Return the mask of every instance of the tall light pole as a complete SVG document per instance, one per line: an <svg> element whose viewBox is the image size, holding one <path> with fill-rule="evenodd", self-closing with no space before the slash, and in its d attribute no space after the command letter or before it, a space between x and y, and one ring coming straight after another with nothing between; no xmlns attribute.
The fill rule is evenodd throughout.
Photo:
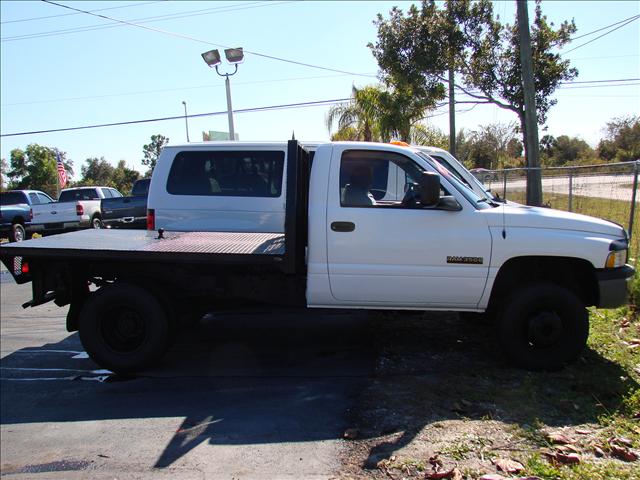
<svg viewBox="0 0 640 480"><path fill-rule="evenodd" d="M217 49L206 52L201 55L209 67L215 67L216 73L221 76L225 77L227 105L229 129L229 140L235 140L235 136L232 105L231 98L230 82L229 77L235 74L238 69L238 64L242 63L244 59L243 49L241 48L224 49L226 59L228 63L234 66L234 71L230 73L221 73L218 68L221 63L220 54Z"/></svg>
<svg viewBox="0 0 640 480"><path fill-rule="evenodd" d="M182 103L184 107L184 111L185 123L186 133L187 143L189 143L190 142L189 137L188 120L187 109L187 105L185 101L182 101Z"/></svg>

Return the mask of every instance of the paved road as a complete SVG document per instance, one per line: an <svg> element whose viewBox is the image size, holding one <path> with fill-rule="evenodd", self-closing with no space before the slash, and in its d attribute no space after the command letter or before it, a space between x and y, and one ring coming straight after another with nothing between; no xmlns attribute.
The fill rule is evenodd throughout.
<svg viewBox="0 0 640 480"><path fill-rule="evenodd" d="M193 334L181 336L160 369L130 379L114 377L101 370L83 354L77 334L68 334L64 328L65 309L49 304L25 311L18 305L29 298L29 286L16 286L7 273L1 273L1 359L0 363L1 439L1 474L11 474L11 478L186 478L330 478L339 467L339 455L344 446L342 435L348 426L346 416L373 367L372 351L366 333L366 316L355 314L313 313L295 312L207 316Z"/></svg>
<svg viewBox="0 0 640 480"><path fill-rule="evenodd" d="M593 175L589 176L575 176L573 179L573 195L619 200L630 202L632 197L632 193L633 175ZM543 192L550 192L562 194L569 194L569 181L568 177L547 177L542 179ZM517 180L508 178L507 185L507 197L509 191L524 190L526 187L526 180L522 179ZM499 181L486 182L488 187L502 195L503 183L500 179ZM635 202L640 202L640 196L638 196Z"/></svg>

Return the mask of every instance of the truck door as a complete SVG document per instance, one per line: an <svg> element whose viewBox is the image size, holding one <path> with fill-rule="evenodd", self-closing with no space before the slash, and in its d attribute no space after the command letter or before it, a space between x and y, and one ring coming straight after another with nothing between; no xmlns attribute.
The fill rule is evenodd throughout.
<svg viewBox="0 0 640 480"><path fill-rule="evenodd" d="M328 197L327 222L328 269L332 296L340 303L387 307L397 306L475 308L483 293L490 263L491 239L486 221L466 198L456 191L444 179L442 193L459 195L460 211L426 209L414 204L412 209L402 205L404 191L395 192L395 199L381 194L380 189L391 183L385 176L389 173L401 176L406 186L417 182L421 174L427 167L408 156L386 150L359 150L344 146L333 149ZM376 190L375 199L369 189Z"/></svg>

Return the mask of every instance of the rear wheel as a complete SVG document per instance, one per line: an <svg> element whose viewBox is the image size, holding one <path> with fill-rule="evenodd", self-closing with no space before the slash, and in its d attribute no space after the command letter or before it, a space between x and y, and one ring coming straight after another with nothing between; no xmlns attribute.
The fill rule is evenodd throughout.
<svg viewBox="0 0 640 480"><path fill-rule="evenodd" d="M92 228L97 229L101 229L103 226L103 224L100 216L99 215L95 215L92 217L91 224Z"/></svg>
<svg viewBox="0 0 640 480"><path fill-rule="evenodd" d="M80 338L87 353L98 364L115 372L129 373L152 365L160 359L167 349L169 337L169 320L166 312L161 303L148 291L135 285L119 284L104 287L89 296L83 306L79 316L79 328Z"/></svg>
<svg viewBox="0 0 640 480"><path fill-rule="evenodd" d="M550 283L537 283L522 288L507 298L497 319L498 339L504 353L515 364L528 370L557 370L576 359L585 347L589 331L588 313L582 300L572 291L564 287Z"/></svg>
<svg viewBox="0 0 640 480"><path fill-rule="evenodd" d="M9 240L12 242L18 242L22 241L26 239L26 231L24 226L20 223L16 223L12 225L12 227L9 236Z"/></svg>

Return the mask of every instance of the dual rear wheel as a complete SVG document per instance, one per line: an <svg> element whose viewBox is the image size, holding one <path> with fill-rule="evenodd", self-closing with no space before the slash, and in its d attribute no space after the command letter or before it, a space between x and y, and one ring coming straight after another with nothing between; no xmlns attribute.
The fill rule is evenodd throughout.
<svg viewBox="0 0 640 480"><path fill-rule="evenodd" d="M90 294L82 307L78 322L80 338L85 350L96 363L117 373L131 373L151 366L161 358L168 348L170 337L170 320L167 310L151 292L137 285L127 284L115 284L100 288L97 292Z"/></svg>

